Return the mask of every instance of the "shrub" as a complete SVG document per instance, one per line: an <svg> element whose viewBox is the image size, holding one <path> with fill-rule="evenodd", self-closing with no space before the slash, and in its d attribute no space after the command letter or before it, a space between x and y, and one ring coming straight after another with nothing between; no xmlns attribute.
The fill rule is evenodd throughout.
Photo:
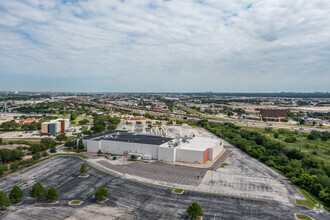
<svg viewBox="0 0 330 220"><path fill-rule="evenodd" d="M51 187L50 187L47 192L46 195L47 198L52 199L56 199L58 197L58 193L56 189L57 188Z"/></svg>
<svg viewBox="0 0 330 220"><path fill-rule="evenodd" d="M87 168L85 164L82 164L80 170L81 173L86 173L87 172Z"/></svg>
<svg viewBox="0 0 330 220"><path fill-rule="evenodd" d="M316 140L321 137L321 132L314 130L313 129L307 137L309 140Z"/></svg>
<svg viewBox="0 0 330 220"><path fill-rule="evenodd" d="M109 192L108 194L108 189L104 188L102 188L98 190L95 192L95 197L96 199L100 199L105 197L108 196Z"/></svg>
<svg viewBox="0 0 330 220"><path fill-rule="evenodd" d="M11 165L10 163L10 170L14 171L18 169L19 167L20 166L16 163L12 163Z"/></svg>
<svg viewBox="0 0 330 220"><path fill-rule="evenodd" d="M196 218L198 216L203 216L203 213L201 208L197 203L193 203L188 207L187 212L191 218L192 219Z"/></svg>
<svg viewBox="0 0 330 220"><path fill-rule="evenodd" d="M293 136L288 136L290 137L286 137L284 141L288 143L293 143L297 141L297 138Z"/></svg>

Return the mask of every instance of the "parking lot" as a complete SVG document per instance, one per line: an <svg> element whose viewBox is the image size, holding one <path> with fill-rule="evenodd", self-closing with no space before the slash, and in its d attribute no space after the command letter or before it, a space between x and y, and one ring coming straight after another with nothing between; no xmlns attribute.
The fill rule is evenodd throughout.
<svg viewBox="0 0 330 220"><path fill-rule="evenodd" d="M88 166L88 173L90 176L86 179L78 178L80 165L84 162L79 158L63 156L50 159L20 173L0 179L0 189L8 193L15 184L21 187L27 196L33 184L39 181L46 187L54 186L58 189L59 195L58 199L59 203L55 205L38 204L34 204L34 200L26 196L23 200L23 204L16 206L11 206L5 214L0 213L0 218L5 219L62 219L66 218L73 219L177 219L188 219L186 212L187 207L193 202L200 204L204 213L204 219L294 219L294 213L298 212L309 215L315 219L329 219L330 215L324 212L319 214L305 207L249 199L186 191L181 195L171 193L172 190L155 186L146 185L121 178L112 176ZM109 201L103 204L96 203L93 197L95 190L103 187L109 188ZM68 203L72 199L83 200L83 204L79 206L69 206Z"/></svg>
<svg viewBox="0 0 330 220"><path fill-rule="evenodd" d="M198 186L207 171L206 169L196 168L181 166L174 165L163 163L158 161L150 163L136 162L130 163L124 166L120 165L113 165L105 159L95 159L95 163L102 166L123 174L126 174L154 180L167 182L181 184L194 186Z"/></svg>

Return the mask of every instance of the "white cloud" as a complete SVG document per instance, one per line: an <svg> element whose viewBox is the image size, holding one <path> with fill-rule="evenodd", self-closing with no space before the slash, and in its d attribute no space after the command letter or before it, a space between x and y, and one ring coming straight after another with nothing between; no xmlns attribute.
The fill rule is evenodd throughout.
<svg viewBox="0 0 330 220"><path fill-rule="evenodd" d="M289 81L282 85L295 85L294 78L314 79L318 77L323 78L323 89L327 90L326 81L329 85L329 44L330 2L326 0L302 1L279 0L275 1L238 1L204 1L200 4L196 1L133 1L112 1L106 0L84 1L68 1L64 3L53 0L30 0L26 3L16 0L0 1L0 74L21 74L57 77L72 77L99 78L103 82L112 83L114 78L122 90L148 90L149 83L156 83L154 89L168 89L190 91L194 89L219 91L240 89L253 91L258 80L263 83L270 81ZM246 84L249 88L241 88ZM240 83L240 78L245 80Z"/></svg>

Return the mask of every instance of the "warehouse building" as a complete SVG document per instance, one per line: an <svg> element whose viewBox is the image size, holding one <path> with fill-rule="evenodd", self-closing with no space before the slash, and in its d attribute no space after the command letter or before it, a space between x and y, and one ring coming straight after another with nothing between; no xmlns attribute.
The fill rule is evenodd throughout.
<svg viewBox="0 0 330 220"><path fill-rule="evenodd" d="M126 131L109 131L101 134L82 137L85 148L88 152L98 152L99 150L104 153L108 153L120 155L127 155L136 154L144 158L149 158L157 160L172 162L183 162L205 164L208 160L213 161L223 150L223 140L204 137L195 137L191 139L183 138L167 138L156 135L130 133Z"/></svg>

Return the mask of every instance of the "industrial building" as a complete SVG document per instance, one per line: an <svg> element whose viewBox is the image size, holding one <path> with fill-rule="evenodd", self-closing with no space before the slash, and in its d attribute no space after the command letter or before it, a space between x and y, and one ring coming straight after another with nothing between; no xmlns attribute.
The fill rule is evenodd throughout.
<svg viewBox="0 0 330 220"><path fill-rule="evenodd" d="M82 137L85 148L88 152L98 152L99 150L103 153L109 153L119 155L137 154L139 157L171 162L182 162L204 164L209 160L212 161L223 151L223 141L219 139L204 137L195 137L191 139L185 138L167 138L156 135L131 133L126 131L109 131L101 134Z"/></svg>
<svg viewBox="0 0 330 220"><path fill-rule="evenodd" d="M57 134L64 133L68 128L70 124L70 120L69 119L65 119L59 118L61 119L52 120L48 122L43 122L41 125L41 135L43 135L56 136Z"/></svg>

